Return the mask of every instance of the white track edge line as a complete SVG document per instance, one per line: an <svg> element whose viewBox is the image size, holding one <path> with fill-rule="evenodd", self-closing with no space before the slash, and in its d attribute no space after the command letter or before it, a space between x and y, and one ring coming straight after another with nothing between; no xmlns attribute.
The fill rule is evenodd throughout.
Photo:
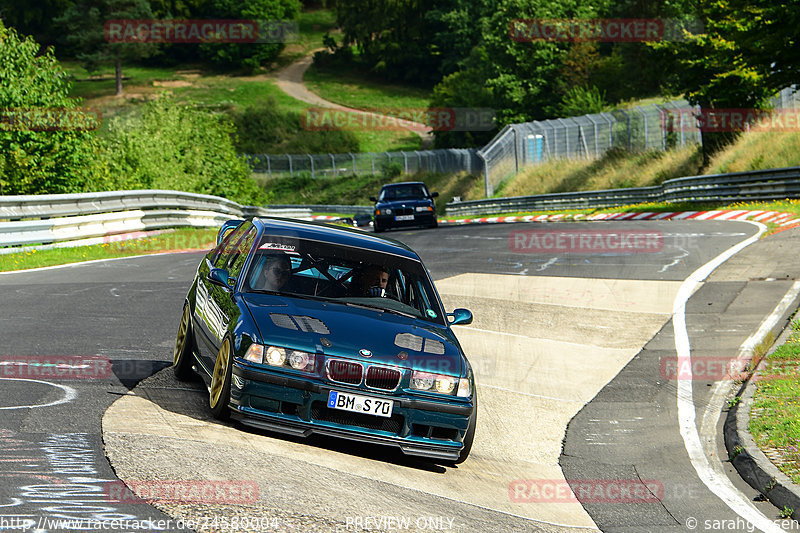
<svg viewBox="0 0 800 533"><path fill-rule="evenodd" d="M765 533L784 531L752 506L732 484L727 477L719 475L711 466L702 446L696 424L696 412L693 397L693 379L691 374L687 378L678 380L677 395L677 402L680 431L691 462L701 481L735 513ZM673 325L675 337L675 343L679 364L685 364L691 373L691 348L686 324L685 307L689 298L699 284L703 282L717 267L744 248L757 241L766 230L766 225L750 222L759 227L759 231L751 237L733 246L698 269L684 281L676 297L673 310Z"/></svg>

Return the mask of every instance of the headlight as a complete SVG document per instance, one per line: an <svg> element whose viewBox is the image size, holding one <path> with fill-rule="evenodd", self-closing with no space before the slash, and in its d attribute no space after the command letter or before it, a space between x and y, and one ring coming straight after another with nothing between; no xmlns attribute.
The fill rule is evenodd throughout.
<svg viewBox="0 0 800 533"><path fill-rule="evenodd" d="M274 346L266 346L254 343L249 348L244 357L245 360L255 363L281 367L289 367L298 370L309 372L313 372L315 369L316 358L315 354L296 350L287 350L286 348Z"/></svg>
<svg viewBox="0 0 800 533"><path fill-rule="evenodd" d="M433 208L430 206L419 206L414 209L418 212L424 212L429 211L427 212L433 211Z"/></svg>
<svg viewBox="0 0 800 533"><path fill-rule="evenodd" d="M288 362L291 367L297 370L301 370L310 372L314 370L315 363L315 359L314 355L306 352L296 351L290 351L288 358Z"/></svg>
<svg viewBox="0 0 800 533"><path fill-rule="evenodd" d="M459 389L461 393L461 386L460 382L465 380L459 380L451 376L435 374L418 371L413 371L410 383L412 389L436 392L444 394L452 395L458 383Z"/></svg>

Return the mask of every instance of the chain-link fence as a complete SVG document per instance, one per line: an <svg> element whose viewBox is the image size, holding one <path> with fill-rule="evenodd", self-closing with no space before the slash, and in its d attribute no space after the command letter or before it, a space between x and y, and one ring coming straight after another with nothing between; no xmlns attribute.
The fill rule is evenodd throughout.
<svg viewBox="0 0 800 533"><path fill-rule="evenodd" d="M490 196L500 183L519 172L525 166L538 164L555 159L597 159L613 148L623 148L633 151L660 150L701 143L701 136L696 117L700 109L691 106L683 100L635 107L603 113L509 125L499 132L492 141L479 151L479 155L485 162L484 172L486 197ZM800 95L795 88L786 88L771 102L776 109L796 108L800 103Z"/></svg>
<svg viewBox="0 0 800 533"><path fill-rule="evenodd" d="M282 155L259 154L247 156L254 173L275 177L308 175L313 178L366 174L375 174L393 167L406 175L423 171L441 173L465 172L475 174L483 172L483 163L477 154L478 149L441 149L437 150L369 153Z"/></svg>
<svg viewBox="0 0 800 533"><path fill-rule="evenodd" d="M699 109L681 100L660 104L654 104L574 117L507 125L482 149L455 149L370 153L279 155L247 155L254 173L269 176L287 176L334 177L355 174L375 174L393 167L406 175L422 171L444 173L465 172L474 174L483 173L487 198L506 179L515 175L524 167L559 159L597 159L613 148L622 148L633 151L660 150L702 143L698 123ZM772 102L774 109L800 108L800 93L794 88L786 88ZM747 110L726 110L732 112Z"/></svg>

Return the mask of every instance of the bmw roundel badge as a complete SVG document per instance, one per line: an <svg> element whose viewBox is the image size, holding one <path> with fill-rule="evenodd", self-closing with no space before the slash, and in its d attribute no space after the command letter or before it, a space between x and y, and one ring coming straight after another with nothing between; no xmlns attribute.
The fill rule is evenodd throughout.
<svg viewBox="0 0 800 533"><path fill-rule="evenodd" d="M369 350L365 349L361 349L360 351L359 349L359 354L364 357L368 357L367 358L372 356L372 352Z"/></svg>

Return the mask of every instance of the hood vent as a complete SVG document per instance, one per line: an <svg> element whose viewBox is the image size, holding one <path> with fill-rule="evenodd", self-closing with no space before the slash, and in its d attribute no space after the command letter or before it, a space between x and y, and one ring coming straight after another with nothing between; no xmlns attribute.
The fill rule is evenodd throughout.
<svg viewBox="0 0 800 533"><path fill-rule="evenodd" d="M330 334L330 330L321 320L307 316L300 316L275 313L271 313L270 316L274 324L279 327L292 330L300 330L304 332L311 332L323 335Z"/></svg>

